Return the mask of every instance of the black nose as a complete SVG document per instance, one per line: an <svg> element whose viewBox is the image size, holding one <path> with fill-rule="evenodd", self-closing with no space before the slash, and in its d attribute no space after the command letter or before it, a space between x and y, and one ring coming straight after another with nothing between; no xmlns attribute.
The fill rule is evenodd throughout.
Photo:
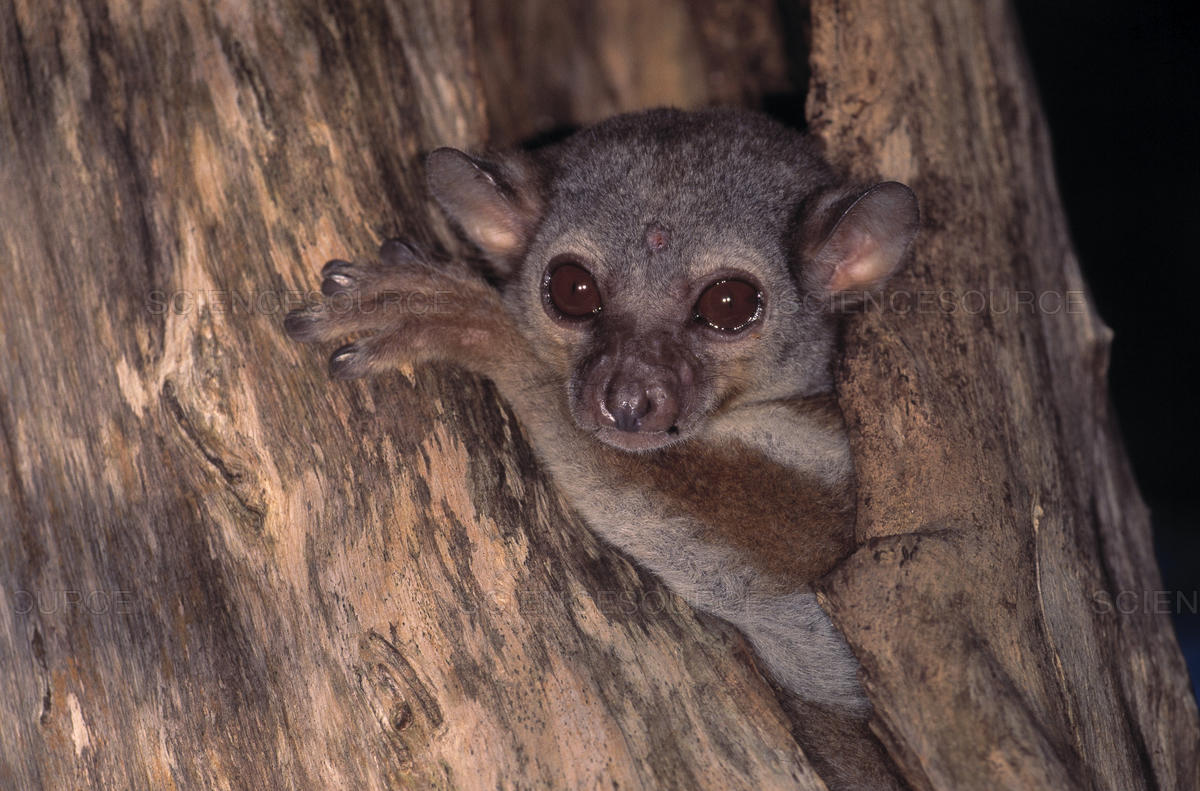
<svg viewBox="0 0 1200 791"><path fill-rule="evenodd" d="M668 377L619 375L610 381L604 405L616 429L625 432L645 432L664 431L673 425L678 415L678 405L673 388L664 380Z"/></svg>

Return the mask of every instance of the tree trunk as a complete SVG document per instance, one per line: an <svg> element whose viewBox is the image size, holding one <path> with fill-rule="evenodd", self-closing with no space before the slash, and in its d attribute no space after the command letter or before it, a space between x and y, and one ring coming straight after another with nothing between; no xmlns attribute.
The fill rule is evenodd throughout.
<svg viewBox="0 0 1200 791"><path fill-rule="evenodd" d="M811 69L807 115L837 164L856 175L900 178L915 186L926 216L914 260L892 303L852 318L840 390L857 454L862 548L824 586L824 602L862 660L877 732L912 788L1198 788L1198 722L1183 663L1164 616L1111 607L1117 593L1159 588L1146 517L1118 441L1103 387L1109 334L1089 307L1058 204L1042 118L1005 3L959 0L812 2L811 10L761 1L466 4L466 0L215 3L64 2L52 13L27 0L8 0L0 13L0 479L0 789L448 788L823 788L738 634L696 613L585 530L542 476L518 425L489 384L444 367L352 385L330 382L319 357L282 336L283 313L311 297L324 259L367 255L387 235L457 248L424 192L419 155L436 145L473 147L648 104L796 103ZM977 310L972 292L1058 294L1060 310Z"/></svg>

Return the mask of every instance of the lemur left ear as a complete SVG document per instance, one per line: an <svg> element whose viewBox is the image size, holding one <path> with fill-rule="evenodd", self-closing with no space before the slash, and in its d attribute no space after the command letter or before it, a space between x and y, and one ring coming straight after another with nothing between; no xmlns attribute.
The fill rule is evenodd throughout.
<svg viewBox="0 0 1200 791"><path fill-rule="evenodd" d="M911 189L897 181L877 184L858 194L835 201L833 211L845 206L832 222L816 220L826 231L817 237L817 243L810 246L802 275L803 284L810 292L852 299L857 295L863 296L881 286L898 268L918 229L919 215L917 200Z"/></svg>
<svg viewBox="0 0 1200 791"><path fill-rule="evenodd" d="M506 154L491 161L474 158L454 148L439 148L429 155L426 162L426 175L431 192L446 213L492 262L500 274L507 275L527 246L541 216L543 206L538 168L530 156L520 152Z"/></svg>

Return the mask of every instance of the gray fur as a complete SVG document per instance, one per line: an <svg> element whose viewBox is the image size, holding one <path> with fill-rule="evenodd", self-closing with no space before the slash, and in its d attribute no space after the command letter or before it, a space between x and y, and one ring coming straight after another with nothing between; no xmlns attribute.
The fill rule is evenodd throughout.
<svg viewBox="0 0 1200 791"><path fill-rule="evenodd" d="M756 356L756 383L761 391L803 395L828 390L834 316L826 312L800 310L803 296L789 265L794 259L798 208L806 199L839 186L834 174L804 137L759 114L733 110L714 110L692 113L674 110L655 110L616 117L578 133L551 151L546 207L521 268L504 292L513 313L538 322L536 333L556 332L541 319L538 284L544 262L579 241L592 254L597 280L613 294L610 315L665 318L663 308L669 305L673 321L686 320L691 303L672 292L681 271L696 279L729 259L760 277L770 296L766 309L787 323L771 336L771 349ZM650 255L643 242L643 229L652 221L672 229L672 243L666 252Z"/></svg>

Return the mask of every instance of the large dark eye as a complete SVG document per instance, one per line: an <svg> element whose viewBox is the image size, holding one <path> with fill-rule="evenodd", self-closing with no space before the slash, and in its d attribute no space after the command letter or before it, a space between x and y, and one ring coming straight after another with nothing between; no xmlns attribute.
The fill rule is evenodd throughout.
<svg viewBox="0 0 1200 791"><path fill-rule="evenodd" d="M544 285L546 297L562 315L572 318L584 318L598 313L602 307L601 297L595 281L590 272L573 259L565 259L551 265L546 277Z"/></svg>
<svg viewBox="0 0 1200 791"><path fill-rule="evenodd" d="M695 308L696 318L715 329L728 332L740 330L757 318L761 311L761 295L757 287L743 280L728 279L716 281L706 288L697 301Z"/></svg>

